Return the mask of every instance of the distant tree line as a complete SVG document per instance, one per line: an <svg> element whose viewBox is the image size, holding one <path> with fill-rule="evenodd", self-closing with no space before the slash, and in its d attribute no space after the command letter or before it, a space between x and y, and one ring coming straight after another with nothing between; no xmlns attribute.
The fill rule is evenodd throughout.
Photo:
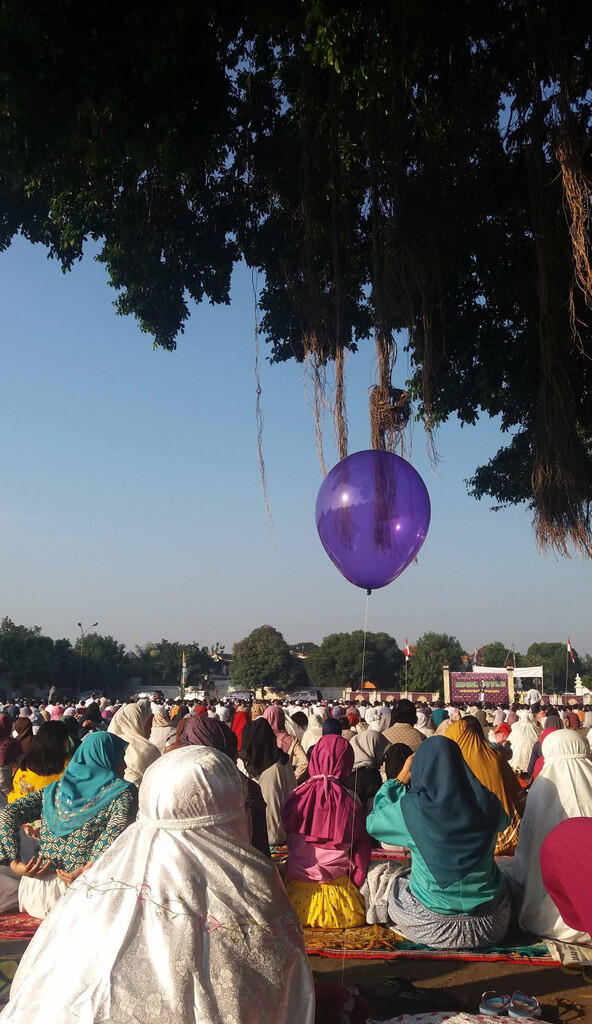
<svg viewBox="0 0 592 1024"><path fill-rule="evenodd" d="M470 668L473 652L467 653L455 636L427 631L416 641L405 672L405 655L395 638L384 632L367 632L365 647L363 631L328 634L319 645L309 641L289 645L277 628L263 624L233 646L231 675L236 683L253 690L263 687L283 691L327 686L359 688L367 680L380 689L404 689L406 680L409 691L438 691L442 684L442 662L447 662L453 672ZM55 686L59 692L94 689L117 693L133 678L143 690L179 684L183 649L187 660L187 684L201 689L207 677L215 671L225 647L218 644L208 647L195 642L170 641L164 638L129 650L112 636L92 632L72 643L68 638L54 639L41 632L41 627L18 625L6 616L0 620L0 683L27 694ZM531 644L523 655L499 640L479 647L479 664L497 667L515 663L517 667L544 665L545 691L564 692L566 676L566 642L540 642ZM574 661L567 661L568 688L572 690L577 672L585 685L592 689L592 655L580 656L574 647Z"/></svg>
<svg viewBox="0 0 592 1024"><path fill-rule="evenodd" d="M217 644L210 648L195 642L173 642L165 639L129 650L112 636L92 632L72 643L69 639L54 639L42 633L41 627L18 625L5 616L0 622L0 683L30 695L37 689L47 690L54 685L58 692L77 692L80 683L82 690L95 689L116 694L132 679L138 679L140 686L147 689L179 684L183 649L187 657L187 685L202 688L205 676L215 670L216 662L213 656L223 653L223 647Z"/></svg>

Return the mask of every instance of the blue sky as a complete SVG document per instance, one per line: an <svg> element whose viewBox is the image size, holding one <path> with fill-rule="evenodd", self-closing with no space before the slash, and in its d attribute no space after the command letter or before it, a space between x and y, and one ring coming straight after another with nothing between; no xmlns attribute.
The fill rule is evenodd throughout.
<svg viewBox="0 0 592 1024"><path fill-rule="evenodd" d="M281 630L289 642L318 641L327 633L363 628L365 595L342 578L322 550L314 523L314 502L322 479L316 455L313 418L303 391L302 366L262 364L263 443L273 523L266 516L259 479L255 421L253 295L250 273L239 267L234 274L231 306L196 308L174 354L156 350L131 318L116 317L104 269L89 257L66 276L41 248L18 238L0 258L3 334L0 394L2 500L0 504L0 612L21 623L41 625L50 635L75 637L79 619L130 645L163 638L230 645L266 621ZM401 644L429 629L455 634L467 649L498 638L523 650L533 641L570 639L580 653L592 650L589 608L591 566L577 557L565 560L538 553L528 511L521 508L495 513L467 496L463 479L497 450L500 437L496 422L485 420L471 429L452 421L440 429L436 443L442 459L436 473L428 462L421 428L415 427L411 460L426 482L432 501L431 528L417 564L370 599L368 628L391 632ZM369 343L346 364L351 452L368 446L367 388L374 382L373 348ZM395 383L407 377L407 355L401 352ZM327 423L327 465L337 461Z"/></svg>

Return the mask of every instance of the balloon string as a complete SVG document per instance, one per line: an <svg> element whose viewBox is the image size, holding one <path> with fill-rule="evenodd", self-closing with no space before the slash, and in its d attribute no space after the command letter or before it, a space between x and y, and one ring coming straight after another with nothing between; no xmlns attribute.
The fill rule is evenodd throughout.
<svg viewBox="0 0 592 1024"><path fill-rule="evenodd" d="M370 592L369 589L366 593L365 611L364 632L361 673L361 682L360 689L364 691L364 675L365 665L366 643L367 631L369 599Z"/></svg>
<svg viewBox="0 0 592 1024"><path fill-rule="evenodd" d="M367 632L370 589L366 591L364 627L364 634L362 656L361 679L360 688L363 692ZM353 848L354 836L355 814L352 812L352 820L349 850L349 860L351 865L353 859ZM345 933L344 935L342 954L341 985L343 986L344 980L346 952L345 939ZM358 802L357 788L358 778L358 772L356 772L353 793L354 805Z"/></svg>

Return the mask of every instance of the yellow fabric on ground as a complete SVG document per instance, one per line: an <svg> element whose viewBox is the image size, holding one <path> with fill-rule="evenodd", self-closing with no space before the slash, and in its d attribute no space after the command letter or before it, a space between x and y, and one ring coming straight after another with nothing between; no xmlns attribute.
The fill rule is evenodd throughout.
<svg viewBox="0 0 592 1024"><path fill-rule="evenodd" d="M284 884L295 909L302 927L325 929L357 927L366 924L366 916L364 900L356 887L345 875L326 883L312 882L288 881Z"/></svg>

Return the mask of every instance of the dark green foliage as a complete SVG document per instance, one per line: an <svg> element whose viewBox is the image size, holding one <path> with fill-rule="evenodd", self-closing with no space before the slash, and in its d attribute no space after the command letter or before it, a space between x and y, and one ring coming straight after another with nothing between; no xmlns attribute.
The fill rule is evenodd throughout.
<svg viewBox="0 0 592 1024"><path fill-rule="evenodd" d="M590 554L590 500L592 496L592 407L590 223L592 54L588 6L549 0L505 0L492 4L397 0L342 4L326 0L281 3L139 3L4 0L0 10L0 249L18 232L43 244L66 270L81 257L88 237L101 242L99 260L105 264L120 313L132 313L157 344L173 349L188 316L188 299L228 302L231 267L239 258L261 271L260 320L274 360L310 358L314 372L336 359L335 416L343 455L347 441L341 382L342 355L373 336L378 351L378 378L387 395L391 384L407 389L429 430L455 412L463 423L474 423L481 414L499 415L509 441L469 481L474 496L490 495L500 505L525 501L532 507L539 541L566 554L568 544ZM395 363L396 343L409 346L412 379L405 382ZM377 445L386 440L372 419Z"/></svg>
<svg viewBox="0 0 592 1024"><path fill-rule="evenodd" d="M362 676L362 664L364 645L364 635L362 630L349 633L331 634L324 638L319 648L310 655L306 662L307 671L314 686L319 687L325 686L360 689L362 682L371 681L378 689L395 689L399 682L404 656L400 650L395 639L385 633L367 633L363 677Z"/></svg>
<svg viewBox="0 0 592 1024"><path fill-rule="evenodd" d="M294 663L298 659L292 659L287 645L281 633L272 626L264 625L255 629L246 637L234 645L232 655L232 675L233 681L248 689L256 690L262 687L268 687L277 690L306 684Z"/></svg>
<svg viewBox="0 0 592 1024"><path fill-rule="evenodd" d="M456 638L445 634L427 632L420 637L415 646L415 654L410 658L408 670L410 690L438 692L442 690L443 681L442 666L444 662L448 662L451 671L461 671L463 667L462 658L465 652Z"/></svg>

